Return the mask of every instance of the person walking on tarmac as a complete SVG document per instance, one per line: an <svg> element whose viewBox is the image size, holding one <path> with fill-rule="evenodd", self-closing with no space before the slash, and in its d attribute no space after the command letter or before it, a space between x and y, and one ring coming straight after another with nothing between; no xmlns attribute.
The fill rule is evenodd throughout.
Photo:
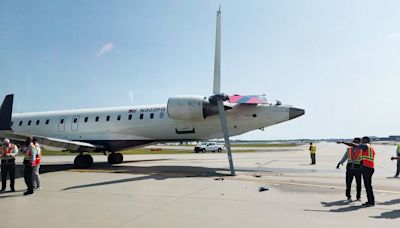
<svg viewBox="0 0 400 228"><path fill-rule="evenodd" d="M391 160L397 160L397 169L396 173L394 177L398 177L400 173L400 144L398 144L397 147L396 153L396 157L391 157Z"/></svg>
<svg viewBox="0 0 400 228"><path fill-rule="evenodd" d="M6 187L7 174L8 176L9 174L10 182L10 186L11 192L15 192L15 157L18 153L18 149L16 145L12 144L9 139L5 138L4 143L1 148L1 172L2 186L0 192L1 192L5 191Z"/></svg>
<svg viewBox="0 0 400 228"><path fill-rule="evenodd" d="M310 141L310 145L309 149L311 158L311 162L310 165L315 165L316 163L316 151L317 149L315 145L311 142Z"/></svg>
<svg viewBox="0 0 400 228"><path fill-rule="evenodd" d="M356 192L357 201L359 201L361 197L361 151L362 150L358 149L358 144L360 144L361 140L360 138L354 138L352 142L353 144L349 145L344 155L337 165L336 168L337 170L347 159L346 174L346 196L348 200L351 200L351 187L354 176L356 183ZM343 142L339 142L337 143L342 143L348 145L347 143Z"/></svg>
<svg viewBox="0 0 400 228"><path fill-rule="evenodd" d="M33 180L34 188L37 189L41 189L40 175L39 172L41 160L41 148L39 144L36 139L36 138L33 137L32 140L32 142L36 149L36 165L33 169Z"/></svg>
<svg viewBox="0 0 400 228"><path fill-rule="evenodd" d="M25 142L25 146L24 153L25 155L23 163L24 165L24 179L27 186L27 191L23 193L25 194L23 195L28 195L33 194L33 169L36 165L36 153L37 155L36 149L30 137L28 137Z"/></svg>

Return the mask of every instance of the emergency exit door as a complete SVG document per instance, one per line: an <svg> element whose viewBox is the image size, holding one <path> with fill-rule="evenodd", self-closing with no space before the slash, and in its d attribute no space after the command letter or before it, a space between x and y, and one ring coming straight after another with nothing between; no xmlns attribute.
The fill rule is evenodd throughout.
<svg viewBox="0 0 400 228"><path fill-rule="evenodd" d="M74 131L78 131L79 116L73 116L71 124L71 130Z"/></svg>
<svg viewBox="0 0 400 228"><path fill-rule="evenodd" d="M65 127L66 117L64 116L59 118L58 130L59 132L63 132L65 131Z"/></svg>

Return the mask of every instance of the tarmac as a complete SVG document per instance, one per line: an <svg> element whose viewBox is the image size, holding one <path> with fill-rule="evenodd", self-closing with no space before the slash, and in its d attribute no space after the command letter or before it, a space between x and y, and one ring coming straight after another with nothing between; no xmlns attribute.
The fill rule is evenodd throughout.
<svg viewBox="0 0 400 228"><path fill-rule="evenodd" d="M360 205L367 200L363 186L362 201L347 201L345 195L345 165L339 170L334 169L345 151L345 146L332 143L318 143L317 148L317 165L311 165L307 145L291 148L280 148L233 154L237 176L229 176L228 161L225 153L209 153L145 155L126 155L124 164L109 166L104 155L94 156L95 164L92 169L82 170L74 169L72 164L74 156L52 156L44 157L41 171L42 189L29 196L22 195L26 187L20 175L22 171L20 165L15 193L8 192L0 194L0 228L23 227L188 227L364 227L399 227L400 215L400 178L393 178L396 166L395 161L390 161L390 157L395 154L395 145L375 145L376 154L376 166L373 182L377 206L363 209ZM355 197L355 189L353 189L353 200Z"/></svg>

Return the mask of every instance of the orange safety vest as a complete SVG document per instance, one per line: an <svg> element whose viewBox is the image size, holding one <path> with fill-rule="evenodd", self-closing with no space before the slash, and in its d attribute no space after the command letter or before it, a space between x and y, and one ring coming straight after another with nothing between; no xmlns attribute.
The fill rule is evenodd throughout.
<svg viewBox="0 0 400 228"><path fill-rule="evenodd" d="M10 155L12 150L14 150L14 145L12 144L10 144L8 150L6 150L4 144L2 147L2 156L9 155Z"/></svg>
<svg viewBox="0 0 400 228"><path fill-rule="evenodd" d="M366 167L372 168L373 170L374 166L374 161L375 153L374 148L369 144L365 144L367 145L367 149L366 150L362 150L362 165Z"/></svg>
<svg viewBox="0 0 400 228"><path fill-rule="evenodd" d="M36 163L39 164L40 164L41 160L41 154L37 153L36 156ZM38 149L37 146L36 149Z"/></svg>
<svg viewBox="0 0 400 228"><path fill-rule="evenodd" d="M361 150L357 148L355 152L353 147L349 147L348 156L348 162L359 165L360 163L361 165L362 154Z"/></svg>
<svg viewBox="0 0 400 228"><path fill-rule="evenodd" d="M33 145L31 145L27 147L26 150L24 160L26 160L30 161L32 157L32 152L30 148L31 146L36 147Z"/></svg>

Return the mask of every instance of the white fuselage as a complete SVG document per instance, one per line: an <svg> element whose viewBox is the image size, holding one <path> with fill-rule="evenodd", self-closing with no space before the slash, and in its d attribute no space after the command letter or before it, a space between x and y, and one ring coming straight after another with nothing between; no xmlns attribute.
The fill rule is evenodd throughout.
<svg viewBox="0 0 400 228"><path fill-rule="evenodd" d="M194 140L198 141L216 138L222 138L220 120L218 115L209 116L205 119L186 121L169 118L166 105L149 105L147 106L140 106L75 110L13 114L12 117L12 129L17 133L34 135L78 141L87 142L104 147L104 150L111 151L116 151L135 147L160 141L177 141ZM229 131L230 136L238 135L253 130L265 127L289 120L289 106L276 106L267 104L263 105L244 105L238 104L233 106L231 110L226 111Z"/></svg>

